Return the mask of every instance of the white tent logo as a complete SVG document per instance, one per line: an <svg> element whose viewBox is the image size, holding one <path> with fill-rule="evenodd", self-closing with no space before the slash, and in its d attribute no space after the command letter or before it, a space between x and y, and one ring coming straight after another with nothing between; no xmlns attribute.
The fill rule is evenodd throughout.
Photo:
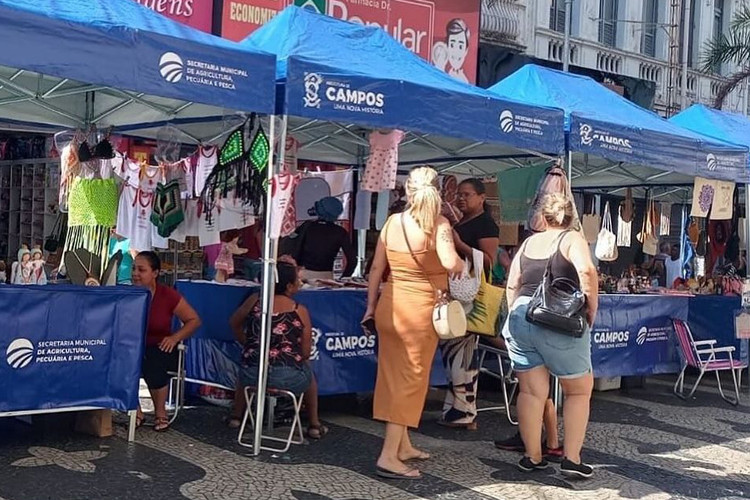
<svg viewBox="0 0 750 500"><path fill-rule="evenodd" d="M500 126L501 130L505 133L509 133L513 131L514 127L514 116L512 112L508 110L504 110L500 115Z"/></svg>
<svg viewBox="0 0 750 500"><path fill-rule="evenodd" d="M317 73L306 73L304 79L305 92L304 101L304 107L316 108L320 108L321 102L320 95L320 88L323 82L323 79L321 75Z"/></svg>
<svg viewBox="0 0 750 500"><path fill-rule="evenodd" d="M636 343L639 345L643 345L644 344L646 340L648 335L648 331L646 327L641 327L641 328L638 332L636 339Z"/></svg>
<svg viewBox="0 0 750 500"><path fill-rule="evenodd" d="M159 66L161 76L168 82L173 84L178 82L183 78L184 64L180 56L172 52L167 52L162 55Z"/></svg>
<svg viewBox="0 0 750 500"><path fill-rule="evenodd" d="M311 351L310 360L314 361L319 360L320 356L320 352L318 348L318 342L322 336L321 330L313 327L312 332L312 347Z"/></svg>
<svg viewBox="0 0 750 500"><path fill-rule="evenodd" d="M17 369L23 368L30 364L34 356L34 346L28 339L20 338L11 342L6 351L6 358L8 363L12 368Z"/></svg>
<svg viewBox="0 0 750 500"><path fill-rule="evenodd" d="M579 132L582 144L587 145L591 145L593 141L592 131L592 127L587 124L581 124L579 128Z"/></svg>
<svg viewBox="0 0 750 500"><path fill-rule="evenodd" d="M714 154L709 153L707 156L707 167L709 171L713 171L716 170L717 166L717 160Z"/></svg>

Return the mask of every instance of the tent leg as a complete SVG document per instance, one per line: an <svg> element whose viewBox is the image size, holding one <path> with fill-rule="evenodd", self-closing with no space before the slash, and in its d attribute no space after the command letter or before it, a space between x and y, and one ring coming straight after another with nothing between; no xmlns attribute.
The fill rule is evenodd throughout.
<svg viewBox="0 0 750 500"><path fill-rule="evenodd" d="M253 455L258 456L261 450L262 426L267 384L269 344L270 340L274 295L276 263L278 247L278 238L271 238L269 229L272 225L275 217L283 217L283 214L274 214L271 184L275 175L284 163L286 129L287 125L287 115L282 116L279 146L279 152L275 162L273 152L275 143L275 123L276 117L272 115L270 119L269 134L272 147L268 160L267 173L268 188L266 194L265 215L264 251L261 302L261 321L260 358L257 389L255 425L254 430Z"/></svg>
<svg viewBox="0 0 750 500"><path fill-rule="evenodd" d="M357 230L358 240L358 244L357 249L358 257L358 265L354 276L364 278L366 274L366 246L367 230Z"/></svg>

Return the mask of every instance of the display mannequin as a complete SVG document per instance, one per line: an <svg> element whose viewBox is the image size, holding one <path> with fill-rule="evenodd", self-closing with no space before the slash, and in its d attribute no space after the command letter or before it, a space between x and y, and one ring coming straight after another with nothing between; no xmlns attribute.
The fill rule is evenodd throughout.
<svg viewBox="0 0 750 500"><path fill-rule="evenodd" d="M234 255L240 255L245 254L248 250L244 248L240 248L238 243L240 234L236 231L228 231L221 236L223 236L220 251L215 263L216 274L215 281L222 283L226 282L227 278L234 274L234 263L233 259Z"/></svg>

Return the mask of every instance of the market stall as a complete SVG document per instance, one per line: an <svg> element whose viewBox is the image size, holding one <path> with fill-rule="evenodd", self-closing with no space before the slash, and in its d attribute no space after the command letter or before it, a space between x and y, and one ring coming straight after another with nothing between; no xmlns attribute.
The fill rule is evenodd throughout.
<svg viewBox="0 0 750 500"><path fill-rule="evenodd" d="M317 137L308 142L342 153L335 139L343 139L358 153L349 157L361 165L368 142L360 126L390 133L397 129L413 132L404 142L422 146L416 160L427 162L431 158L423 152L456 158L458 149L465 151L487 143L506 144L515 154L526 154L531 150L557 155L563 150L562 114L559 110L523 105L509 99L499 99L484 91L453 79L410 52L379 28L343 22L290 6L240 44L277 55L277 113L283 117L282 133L314 133ZM283 210L267 212L264 277L261 352L267 352L272 300L272 279ZM258 385L262 394L265 387L265 370L262 366ZM261 429L256 429L255 452L259 451ZM258 400L258 418L262 417L263 400L262 396ZM279 170L275 177L281 181L287 173ZM269 206L280 201L268 196ZM295 116L302 121L290 121L289 116ZM283 157L276 164L283 165Z"/></svg>
<svg viewBox="0 0 750 500"><path fill-rule="evenodd" d="M229 108L236 124L247 119L249 112L273 113L273 55L240 48L233 43L185 27L129 0L94 1L0 0L0 43L7 49L0 54L0 127L53 132L66 129L87 130L130 125L129 132L155 137L162 126L202 126L202 135L182 131L197 143L214 135L202 124L208 118L226 116ZM147 317L148 292L123 288L35 287L0 286L2 309L6 315L0 348L14 362L3 365L3 380L19 382L4 384L9 398L1 398L0 416L100 407L134 411L138 403L137 390ZM108 235L117 205L116 193L103 173L109 165L99 164L115 157L108 133L89 145L82 139L74 152L82 164L88 161L79 157L82 150L89 154L91 175L74 175L77 185L106 184L106 194L115 193L114 206L105 206L109 226L100 231ZM85 280L98 281L100 269L94 272L93 260L107 260L93 249ZM86 202L97 203L96 189L83 190ZM80 239L83 247L94 238Z"/></svg>
<svg viewBox="0 0 750 500"><path fill-rule="evenodd" d="M709 133L710 128L702 125L684 128L685 120L666 120L638 106L590 78L528 65L489 89L499 96L512 96L529 104L554 106L566 110L565 132L568 138L569 172L579 205L583 212L583 230L594 252L606 207L610 207L612 225L608 228L616 238L621 260L645 255L649 262L661 253L659 239L682 246L679 258L682 274L698 242L688 239L687 209L693 200L692 219L697 230L704 233L714 219L723 219L729 228L738 224L740 205L731 199L737 184L747 182L749 175L747 151L748 142L728 133ZM659 290L629 261L621 264L617 275L600 279L603 292L652 293L648 295L600 295L600 312L592 336L592 350L596 376L608 377L678 372L679 359L672 333L671 318L689 320L697 338L716 338L723 345L742 345L734 339L733 317L739 304L737 297L686 297L686 291L705 293L721 289L710 280L691 282L680 295L672 296L664 287ZM690 198L690 188L697 182L709 186L712 194L726 191L728 197L719 211L719 194L703 201ZM721 314L721 329L710 328L703 316L713 308L711 317ZM602 268L613 268L619 252L614 252L614 258L600 263ZM628 195L647 199L642 202L621 198L629 186ZM629 218L624 215L626 205L630 210ZM746 346L742 351L746 361Z"/></svg>

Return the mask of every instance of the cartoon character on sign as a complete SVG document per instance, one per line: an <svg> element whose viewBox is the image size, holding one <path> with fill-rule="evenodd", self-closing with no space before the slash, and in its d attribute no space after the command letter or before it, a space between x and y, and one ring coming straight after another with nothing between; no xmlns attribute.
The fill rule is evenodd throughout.
<svg viewBox="0 0 750 500"><path fill-rule="evenodd" d="M464 82L468 83L468 79L464 72L463 67L469 52L470 31L464 19L454 18L446 25L446 42L440 41L435 43L433 47L432 54L433 64L453 77Z"/></svg>

